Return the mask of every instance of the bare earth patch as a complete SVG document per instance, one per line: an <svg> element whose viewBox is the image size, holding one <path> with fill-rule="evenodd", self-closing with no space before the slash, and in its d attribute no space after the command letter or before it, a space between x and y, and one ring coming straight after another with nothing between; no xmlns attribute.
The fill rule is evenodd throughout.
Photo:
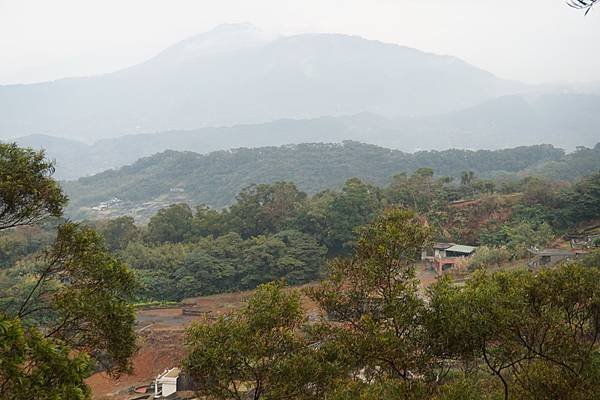
<svg viewBox="0 0 600 400"><path fill-rule="evenodd" d="M191 298L182 301L183 307L138 310L136 328L140 338L139 342L140 348L133 361L134 370L131 375L122 376L119 380L113 380L104 373L96 373L86 380L93 392L93 399L105 399L122 400L132 397L128 393L129 388L150 383L158 375L168 368L180 365L185 353L183 342L185 328L193 321L208 321L236 310L241 307L246 299L251 295L253 291L246 291ZM308 317L318 315L319 311L317 305L304 295L301 302ZM419 271L417 275L425 288L436 280L435 273L431 271ZM199 310L203 315L184 315L183 309ZM304 289L318 285L313 283L287 289L287 290Z"/></svg>

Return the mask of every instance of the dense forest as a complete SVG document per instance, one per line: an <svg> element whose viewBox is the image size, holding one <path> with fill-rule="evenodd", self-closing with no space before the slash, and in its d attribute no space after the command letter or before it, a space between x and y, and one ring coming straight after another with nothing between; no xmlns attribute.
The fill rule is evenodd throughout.
<svg viewBox="0 0 600 400"><path fill-rule="evenodd" d="M492 151L486 150L473 151L465 150L424 151L413 154L355 142L345 142L341 144L307 144L214 152L207 155L185 152L168 151L140 160L129 166L62 184L70 199L69 215L80 217L86 216L81 207L90 207L114 197L139 204L170 194L171 189L184 191L178 194L191 204L207 204L213 207L222 207L232 204L238 192L249 185L282 181L294 182L301 191L313 194L325 189L339 189L349 178L356 177L369 183L381 186L387 185L391 176L402 172L410 174L420 168L431 168L435 175L459 178L462 171L473 171L481 177L495 177L514 178L520 175L532 174L552 179L563 179L572 180L594 172L600 169L600 145L592 149L582 148L573 153L565 154L563 150L547 145L542 145Z"/></svg>
<svg viewBox="0 0 600 400"><path fill-rule="evenodd" d="M293 285L308 282L324 277L327 259L350 254L355 242L355 230L390 207L410 208L422 215L433 229L435 240L461 243L486 247L471 261L478 266L492 260L496 264L525 257L528 248L548 246L557 236L576 230L579 224L600 218L600 172L570 183L531 177L515 180L479 178L473 171L463 171L458 179L446 176L436 177L432 169L422 167L411 174L394 174L387 186L376 186L356 178L348 179L339 190L325 190L309 195L290 182L252 185L239 192L232 206L218 210L204 205L192 207L185 203L175 204L162 209L152 216L147 225L137 225L133 218L127 216L106 220L82 222L103 234L108 249L133 268L141 284L137 293L138 301L171 301L193 296L249 289L266 282L282 279ZM0 276L0 288L9 293L13 284L35 264L36 254L53 240L51 233L56 224L49 221L44 225L17 229L0 236L3 270ZM542 146L539 150L557 152Z"/></svg>

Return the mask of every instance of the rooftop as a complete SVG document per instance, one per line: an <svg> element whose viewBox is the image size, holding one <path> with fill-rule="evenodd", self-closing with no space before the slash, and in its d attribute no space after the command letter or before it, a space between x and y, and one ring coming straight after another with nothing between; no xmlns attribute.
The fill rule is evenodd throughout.
<svg viewBox="0 0 600 400"><path fill-rule="evenodd" d="M477 248L472 246L464 245L453 245L445 249L447 250L447 251L459 253L469 254L474 252Z"/></svg>
<svg viewBox="0 0 600 400"><path fill-rule="evenodd" d="M161 377L170 378L175 378L179 376L180 372L181 372L179 368L172 368L161 376Z"/></svg>
<svg viewBox="0 0 600 400"><path fill-rule="evenodd" d="M545 249L541 249L541 250L534 249L528 250L532 253L539 256L553 256L568 255L572 255L575 253L574 252L568 249L562 249L549 248Z"/></svg>

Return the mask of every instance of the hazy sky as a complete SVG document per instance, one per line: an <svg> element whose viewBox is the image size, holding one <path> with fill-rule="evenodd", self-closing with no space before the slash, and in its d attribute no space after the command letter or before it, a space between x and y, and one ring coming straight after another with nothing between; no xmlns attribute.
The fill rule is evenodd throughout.
<svg viewBox="0 0 600 400"><path fill-rule="evenodd" d="M143 61L168 46L187 37L210 29L222 23L250 22L266 30L288 34L307 32L328 32L347 33L409 46L436 53L454 55L503 77L534 83L554 81L583 81L600 80L600 6L585 17L582 13L568 8L563 0L144 0L0 0L0 84L41 81L70 76L90 75L115 70Z"/></svg>

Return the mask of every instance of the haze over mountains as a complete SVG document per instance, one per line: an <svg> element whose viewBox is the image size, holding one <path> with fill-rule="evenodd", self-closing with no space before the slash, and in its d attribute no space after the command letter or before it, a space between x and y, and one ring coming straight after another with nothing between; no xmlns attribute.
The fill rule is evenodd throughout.
<svg viewBox="0 0 600 400"><path fill-rule="evenodd" d="M80 139L86 141L132 133L266 122L283 118L307 118L371 112L391 117L442 113L467 107L495 97L524 90L525 85L500 79L455 57L434 55L410 48L341 34L306 34L291 36L270 36L247 24L222 25L209 32L195 36L165 50L152 59L124 70L95 77L73 78L28 85L11 85L0 87L0 137L12 137L40 133Z"/></svg>
<svg viewBox="0 0 600 400"><path fill-rule="evenodd" d="M320 118L297 120L286 119L260 124L239 125L231 127L213 128L132 135L100 140L91 145L77 141L41 135L34 135L18 138L17 142L24 146L46 149L48 155L57 161L56 176L60 179L73 179L130 164L139 159L168 149L206 154L213 151L244 147L278 146L288 144L325 142L332 143L353 140L411 152L421 149L442 150L452 148L481 149L495 149L543 143L550 143L569 150L581 145L591 147L600 141L600 113L595 112L595 105L600 103L600 96L578 94L562 95L555 94L534 97L530 99L518 96L508 96L494 99L472 108L435 116L415 117L385 118L375 114L363 113L350 116Z"/></svg>
<svg viewBox="0 0 600 400"><path fill-rule="evenodd" d="M129 164L140 158L170 149L203 153L234 148L354 140L407 151L454 148L489 149L548 143L570 150L580 145L592 147L600 140L600 114L595 111L600 98L593 84L565 91L554 87L533 87L522 83L504 80L453 57L436 55L409 48L351 36L334 34L270 35L249 24L224 25L176 44L146 62L127 69L95 77L73 78L37 84L0 86L0 139L15 138L22 145L46 149L49 157L56 159L58 179L73 179Z"/></svg>

